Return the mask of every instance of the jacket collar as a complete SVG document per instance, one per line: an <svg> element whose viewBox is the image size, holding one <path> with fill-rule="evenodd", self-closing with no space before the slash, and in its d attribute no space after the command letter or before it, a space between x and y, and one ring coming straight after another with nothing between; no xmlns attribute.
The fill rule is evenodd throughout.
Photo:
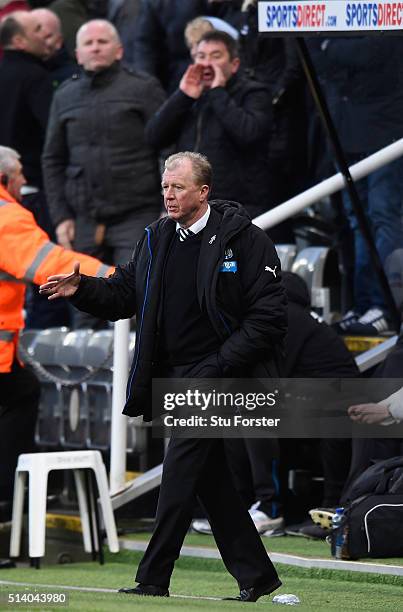
<svg viewBox="0 0 403 612"><path fill-rule="evenodd" d="M210 213L207 224L204 231L203 242L207 241L207 234L210 240L215 236L211 243L212 245L216 242L222 245L226 244L231 237L252 223L248 214L242 205L235 201L214 199L209 201L210 209ZM166 234L172 236L176 229L176 222L166 216L161 219L158 219L148 226L155 238L159 239Z"/></svg>
<svg viewBox="0 0 403 612"><path fill-rule="evenodd" d="M105 69L98 72L88 71L83 70L84 78L89 82L91 86L101 86L110 83L121 70L121 64L118 60L112 64L112 65Z"/></svg>

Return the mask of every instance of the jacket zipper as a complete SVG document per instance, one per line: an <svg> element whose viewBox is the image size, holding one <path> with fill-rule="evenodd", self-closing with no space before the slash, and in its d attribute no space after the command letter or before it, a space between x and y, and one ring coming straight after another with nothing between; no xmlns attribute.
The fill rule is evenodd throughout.
<svg viewBox="0 0 403 612"><path fill-rule="evenodd" d="M131 393L131 387L133 380L134 376L136 372L139 360L141 337L143 327L144 317L145 310L148 297L150 276L153 255L150 241L151 233L150 228L146 227L145 230L147 233L147 243L150 257L147 271L145 292L142 309L140 326L137 341L138 350L137 351L136 359L130 378L127 390L126 400L127 402L129 398Z"/></svg>
<svg viewBox="0 0 403 612"><path fill-rule="evenodd" d="M201 140L202 126L203 115L204 109L202 108L199 114L197 119L196 130L196 139L194 147L194 152L198 152L200 147Z"/></svg>
<svg viewBox="0 0 403 612"><path fill-rule="evenodd" d="M224 315L218 310L217 310L219 318L220 318L229 336L232 334L231 329L225 319Z"/></svg>

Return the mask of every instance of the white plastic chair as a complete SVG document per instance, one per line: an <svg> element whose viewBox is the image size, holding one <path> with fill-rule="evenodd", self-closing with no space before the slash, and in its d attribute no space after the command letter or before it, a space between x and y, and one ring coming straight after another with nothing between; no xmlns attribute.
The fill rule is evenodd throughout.
<svg viewBox="0 0 403 612"><path fill-rule="evenodd" d="M93 508L89 509L87 499L85 483L85 470L92 470L96 479L108 545L111 552L119 552L119 546L116 528L108 486L106 470L100 451L70 451L23 454L19 456L15 477L10 546L10 557L19 557L20 550L25 487L27 474L29 474L29 555L31 559L43 557L45 552L46 507L48 476L50 471L72 469L74 473L83 535L84 548L86 552L100 551L100 544L96 527L97 518L96 499Z"/></svg>

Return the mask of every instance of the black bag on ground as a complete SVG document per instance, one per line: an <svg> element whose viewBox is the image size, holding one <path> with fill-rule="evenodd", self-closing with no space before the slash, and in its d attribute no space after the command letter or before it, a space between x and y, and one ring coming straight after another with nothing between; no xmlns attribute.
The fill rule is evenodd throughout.
<svg viewBox="0 0 403 612"><path fill-rule="evenodd" d="M333 555L337 536L342 532L343 536L342 557L346 559L399 557L403 555L403 457L399 456L386 460L380 461L371 466L356 479L344 496L345 501L345 508L340 527L332 531L331 538Z"/></svg>

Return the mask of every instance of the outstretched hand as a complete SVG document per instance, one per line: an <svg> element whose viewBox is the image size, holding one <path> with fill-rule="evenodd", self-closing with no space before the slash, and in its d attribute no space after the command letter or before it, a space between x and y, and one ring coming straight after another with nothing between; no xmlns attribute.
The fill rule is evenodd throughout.
<svg viewBox="0 0 403 612"><path fill-rule="evenodd" d="M48 296L48 300L53 300L61 297L66 298L72 297L76 293L81 277L79 272L80 270L80 263L76 262L74 265L74 271L70 274L57 275L49 276L46 283L39 287L39 293L42 295Z"/></svg>

